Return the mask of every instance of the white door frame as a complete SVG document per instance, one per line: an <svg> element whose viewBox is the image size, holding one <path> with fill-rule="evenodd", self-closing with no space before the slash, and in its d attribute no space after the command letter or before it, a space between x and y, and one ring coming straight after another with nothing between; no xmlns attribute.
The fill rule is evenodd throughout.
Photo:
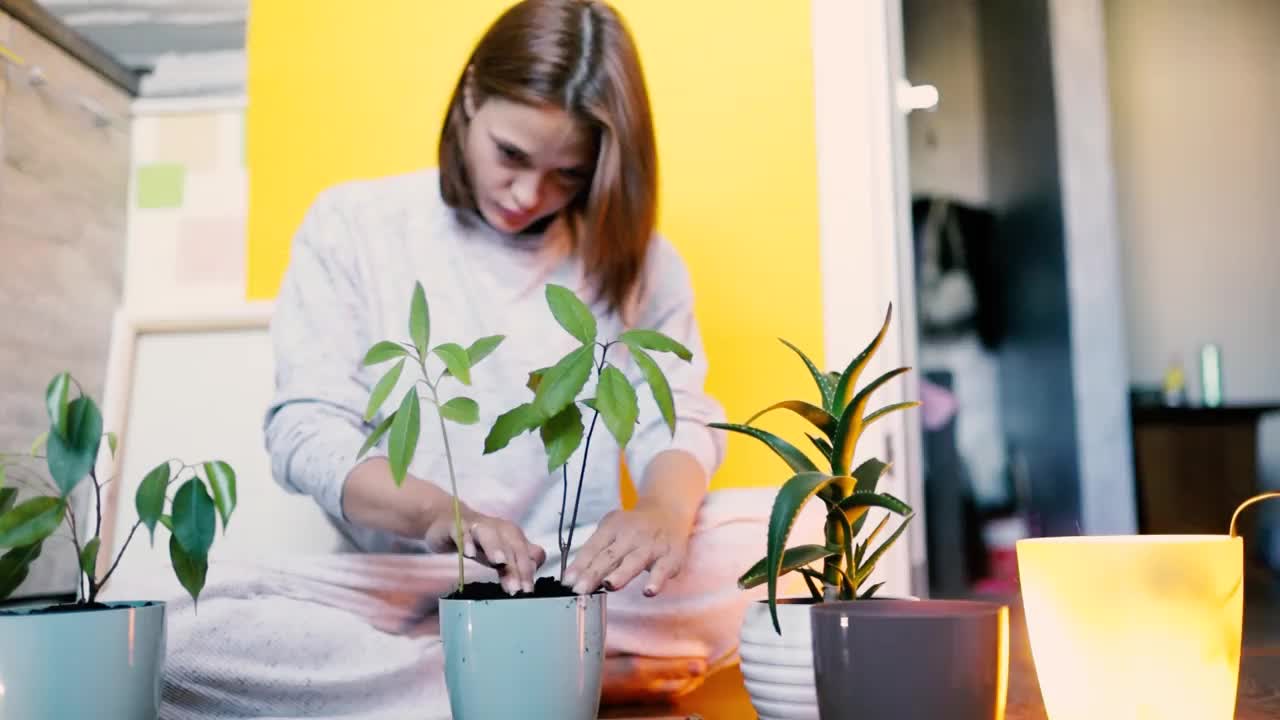
<svg viewBox="0 0 1280 720"><path fill-rule="evenodd" d="M870 372L913 363L917 356L906 153L906 125L897 100L903 72L900 0L812 0L812 11L820 244L823 285L824 349L828 365L834 368L855 356L880 327L889 303L893 303L893 324ZM906 499L917 513L910 529L880 564L876 576L885 582L885 594L926 594L927 575L920 424L917 413L897 413L869 428L859 446L859 457L877 456L894 464L884 489ZM918 398L918 382L913 372L877 392L877 405Z"/></svg>

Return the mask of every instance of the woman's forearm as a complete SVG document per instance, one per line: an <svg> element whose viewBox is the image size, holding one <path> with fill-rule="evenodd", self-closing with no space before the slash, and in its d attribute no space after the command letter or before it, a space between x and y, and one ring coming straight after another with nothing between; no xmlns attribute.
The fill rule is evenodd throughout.
<svg viewBox="0 0 1280 720"><path fill-rule="evenodd" d="M646 469L637 497L637 508L648 506L660 508L678 523L687 535L691 534L697 513L706 494L707 478L703 467L691 454L680 450L667 450L656 455Z"/></svg>
<svg viewBox="0 0 1280 720"><path fill-rule="evenodd" d="M355 525L409 537L422 538L441 514L452 514L451 495L433 484L408 477L402 486L395 485L388 461L380 457L364 461L351 470L346 479L342 499L342 507L345 517Z"/></svg>

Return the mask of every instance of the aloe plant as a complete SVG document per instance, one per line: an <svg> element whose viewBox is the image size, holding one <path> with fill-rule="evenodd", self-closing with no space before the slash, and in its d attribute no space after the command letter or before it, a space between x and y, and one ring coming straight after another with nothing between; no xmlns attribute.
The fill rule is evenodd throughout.
<svg viewBox="0 0 1280 720"><path fill-rule="evenodd" d="M796 571L803 576L815 601L871 598L883 583L863 589L879 560L905 530L915 513L907 504L888 493L877 492L877 484L890 466L874 457L852 468L858 441L867 427L892 413L918 406L918 402L895 403L868 414L866 410L873 394L891 380L909 371L905 366L891 370L855 392L859 378L884 340L892 317L891 305L879 333L842 373L823 373L797 346L782 340L805 364L817 386L819 403L787 399L763 409L742 424L714 423L710 426L750 436L765 444L786 463L794 475L781 486L775 498L769 521L766 556L739 577L739 587L746 590L767 582L769 607L776 632L782 634L776 609L778 577ZM821 459L819 464L790 442L753 424L757 419L775 410L791 411L812 425L818 433L806 435ZM786 548L790 532L803 507L816 496L826 505L825 543ZM862 541L857 540L873 507L889 511ZM882 543L869 550L895 514L903 520ZM822 561L821 572L809 566Z"/></svg>
<svg viewBox="0 0 1280 720"><path fill-rule="evenodd" d="M458 565L458 591L462 591L465 584L464 533L454 460L449 441L448 424L473 425L479 422L479 404L473 399L460 395L441 402L441 383L451 378L465 386L471 386L471 370L497 349L504 339L502 335L483 336L465 348L453 341L430 347L430 311L424 289L420 282L415 284L411 300L408 326L410 342L379 341L369 348L362 362L365 367L396 361L382 376L371 391L364 416L365 422L371 422L399 383L407 362L411 361L418 378L403 396L397 408L376 425L356 455L360 459L389 432L388 459L395 484L401 487L420 441L421 404L423 400L436 408L450 480ZM427 363L433 356L441 363L433 378ZM429 395L420 395L419 386L425 387Z"/></svg>
<svg viewBox="0 0 1280 720"><path fill-rule="evenodd" d="M674 402L669 382L651 353L668 352L689 363L693 354L676 340L652 329L633 329L622 332L616 339L600 341L596 319L587 305L568 288L548 283L544 296L557 323L580 343L553 365L530 371L527 386L534 398L497 417L485 441L484 454L496 453L522 434L538 429L546 452L548 471L562 470L562 501L557 539L560 553L560 581L565 573L578 517L578 509L592 438L601 417L620 448L625 448L632 437L639 413L636 387L608 358L610 349L618 345L626 346L647 384L666 425L674 436L676 419ZM572 509L568 507L569 485L568 462L586 438ZM581 397L593 370L596 375L595 397ZM579 405L591 412L590 426L584 432L584 420ZM572 513L566 526L566 513Z"/></svg>
<svg viewBox="0 0 1280 720"><path fill-rule="evenodd" d="M174 574L196 603L206 581L209 551L215 539L219 518L224 532L237 504L236 473L226 462L215 460L189 465L179 460L167 460L146 473L134 496L138 516L106 573L98 574L102 521L102 491L115 478L99 479L96 464L104 438L113 457L118 445L115 432L103 432L103 419L95 403L68 372L57 374L46 387L45 399L50 425L26 453L0 454L0 549L8 549L0 559L0 600L10 596L27 577L31 564L41 555L45 544L65 522L80 565L75 604L92 605L112 576L137 531L145 525L154 546L156 525L162 525L170 531L169 552ZM31 470L24 463L34 460L45 460L49 478L31 472L36 481L51 492L17 503L18 489L4 485L10 470ZM77 518L70 497L86 478L93 483L95 517L91 533L88 518ZM70 398L73 386L78 396Z"/></svg>

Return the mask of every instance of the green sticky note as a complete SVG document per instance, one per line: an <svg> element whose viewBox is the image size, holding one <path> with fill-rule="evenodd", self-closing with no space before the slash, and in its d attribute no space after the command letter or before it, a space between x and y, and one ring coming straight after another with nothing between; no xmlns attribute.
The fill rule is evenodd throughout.
<svg viewBox="0 0 1280 720"><path fill-rule="evenodd" d="M137 167L136 179L136 206L141 209L176 208L181 207L184 195L185 173L185 166L178 164L150 164Z"/></svg>

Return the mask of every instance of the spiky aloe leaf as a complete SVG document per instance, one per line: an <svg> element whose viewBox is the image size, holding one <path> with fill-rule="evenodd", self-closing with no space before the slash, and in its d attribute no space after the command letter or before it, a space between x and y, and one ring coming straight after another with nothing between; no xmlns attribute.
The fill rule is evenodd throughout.
<svg viewBox="0 0 1280 720"><path fill-rule="evenodd" d="M840 550L831 548L821 545L812 544L789 548L784 552L781 566L780 575L805 567L817 561L840 554ZM738 583L739 588L745 590L758 586L767 581L768 556L760 560L740 576Z"/></svg>
<svg viewBox="0 0 1280 720"><path fill-rule="evenodd" d="M829 438L833 436L837 427L837 419L824 409L803 401L789 400L776 403L758 412L746 421L745 425L749 426L758 418L774 410L784 409L792 412L809 422Z"/></svg>
<svg viewBox="0 0 1280 720"><path fill-rule="evenodd" d="M873 423L894 412L911 409L921 405L920 401L910 401L889 405L865 417L863 421L863 431Z"/></svg>
<svg viewBox="0 0 1280 720"><path fill-rule="evenodd" d="M782 635L776 609L778 577L781 572L787 540L794 524L804 506L813 496L838 478L821 472L800 472L788 480L779 490L774 501L769 522L766 554L768 595L771 617L776 633Z"/></svg>
<svg viewBox="0 0 1280 720"><path fill-rule="evenodd" d="M892 317L892 305L890 303L881 329L864 350L850 362L846 369L841 375L840 380L833 393L830 409L833 415L839 415L844 412L854 391L858 379L861 374L881 345L887 333Z"/></svg>
<svg viewBox="0 0 1280 720"><path fill-rule="evenodd" d="M874 551L865 560L857 570L853 579L855 587L859 587L874 570L876 565L882 556L887 552L906 529L914 515L908 515L893 534L888 538Z"/></svg>
<svg viewBox="0 0 1280 720"><path fill-rule="evenodd" d="M794 472L816 472L818 469L806 455L789 442L769 432L748 426L728 423L710 423L709 427L735 432L753 437L764 443L785 461Z"/></svg>
<svg viewBox="0 0 1280 720"><path fill-rule="evenodd" d="M831 404L834 393L834 388L827 375L820 371L808 356L800 349L785 339L778 339L802 359L813 378L818 388L824 409L831 410Z"/></svg>
<svg viewBox="0 0 1280 720"><path fill-rule="evenodd" d="M880 480L892 465L875 458L870 458L859 465L851 474L855 479L854 492L860 492L875 493ZM861 532L867 516L863 514L851 520L854 538Z"/></svg>
<svg viewBox="0 0 1280 720"><path fill-rule="evenodd" d="M848 473L857 443L864 428L863 414L872 393L897 376L910 371L909 367L900 367L884 374L870 383L861 391L854 398L843 411L833 442L834 451L832 457L833 472L841 474Z"/></svg>

